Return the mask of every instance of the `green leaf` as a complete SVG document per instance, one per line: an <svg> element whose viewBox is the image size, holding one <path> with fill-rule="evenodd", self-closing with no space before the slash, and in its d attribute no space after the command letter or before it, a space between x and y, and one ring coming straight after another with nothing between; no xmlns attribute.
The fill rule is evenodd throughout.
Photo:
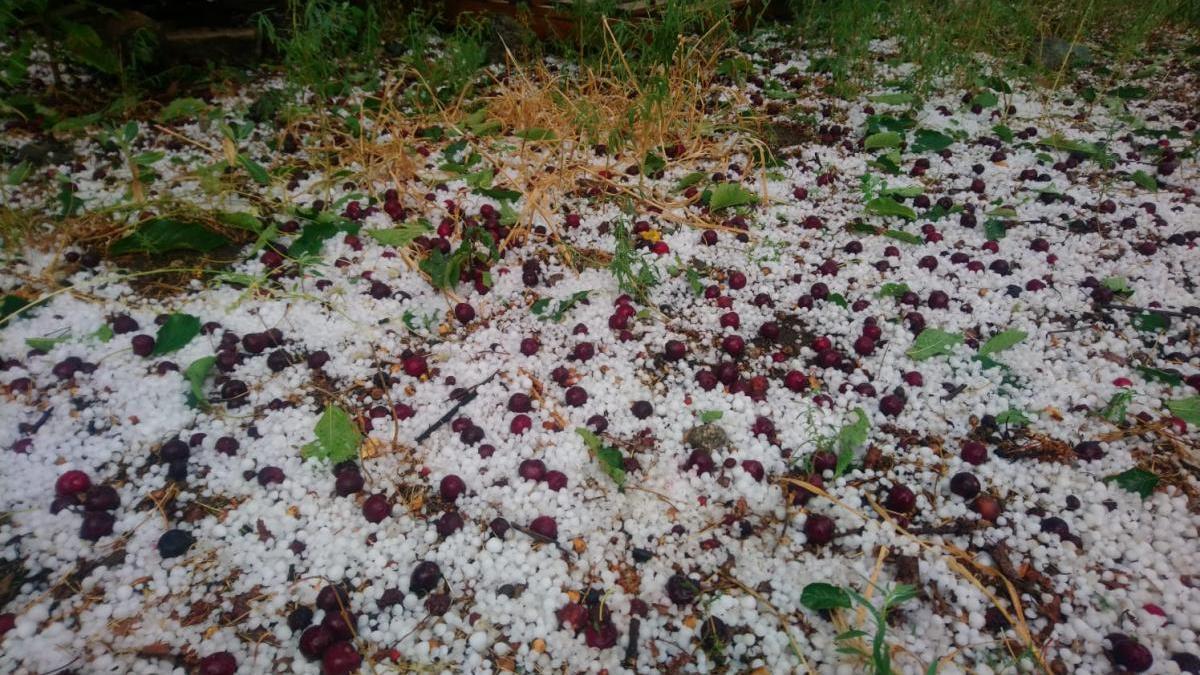
<svg viewBox="0 0 1200 675"><path fill-rule="evenodd" d="M995 241L1002 239L1006 236L1007 229L1003 221L997 218L988 218L984 224L984 232L988 240Z"/></svg>
<svg viewBox="0 0 1200 675"><path fill-rule="evenodd" d="M256 233L261 232L263 228L262 224L254 214L245 212L222 212L217 214L218 219L223 223L232 227Z"/></svg>
<svg viewBox="0 0 1200 675"><path fill-rule="evenodd" d="M1012 143L1015 138L1014 132L1008 127L1005 125L999 124L992 127L992 131L1003 141L1007 143Z"/></svg>
<svg viewBox="0 0 1200 675"><path fill-rule="evenodd" d="M1166 406L1173 415L1192 425L1200 425L1200 396L1193 396L1188 398L1166 401Z"/></svg>
<svg viewBox="0 0 1200 675"><path fill-rule="evenodd" d="M826 300L843 308L847 308L849 304L845 297L841 294L837 293L831 293L827 296Z"/></svg>
<svg viewBox="0 0 1200 675"><path fill-rule="evenodd" d="M567 298L559 302L554 312L550 316L542 318L548 319L554 322L561 322L569 311L577 304L587 299L590 292L585 290L576 292Z"/></svg>
<svg viewBox="0 0 1200 675"><path fill-rule="evenodd" d="M501 224L508 226L511 226L515 224L519 221L520 217L519 213L515 211L509 203L503 200L500 204L499 210L501 215L500 220Z"/></svg>
<svg viewBox="0 0 1200 675"><path fill-rule="evenodd" d="M1180 386L1183 382L1183 377L1179 373L1171 372L1161 369L1143 366L1137 366L1137 370L1146 380L1160 382L1172 386Z"/></svg>
<svg viewBox="0 0 1200 675"><path fill-rule="evenodd" d="M458 155L468 148L468 143L464 138L447 145L441 152L444 161L453 163L457 161Z"/></svg>
<svg viewBox="0 0 1200 675"><path fill-rule="evenodd" d="M1092 157L1096 157L1102 153L1100 147L1092 143L1081 141L1075 141L1069 140L1056 132L1050 136L1040 141L1039 144L1044 146L1063 151L1072 152L1077 152Z"/></svg>
<svg viewBox="0 0 1200 675"><path fill-rule="evenodd" d="M367 230L364 232L369 236L384 246L391 246L397 248L402 248L408 245L417 238L430 231L428 223L418 220L396 228Z"/></svg>
<svg viewBox="0 0 1200 675"><path fill-rule="evenodd" d="M886 596L884 602L885 611L900 605L916 597L918 593L916 586L908 584L897 584Z"/></svg>
<svg viewBox="0 0 1200 675"><path fill-rule="evenodd" d="M907 206L898 202L890 197L884 196L872 199L864 206L867 213L888 217L899 217L911 220L916 219L916 214L914 210Z"/></svg>
<svg viewBox="0 0 1200 675"><path fill-rule="evenodd" d="M869 97L870 101L887 105L907 105L912 103L916 100L914 94L903 92L894 92L876 95Z"/></svg>
<svg viewBox="0 0 1200 675"><path fill-rule="evenodd" d="M21 311L31 304L30 301L20 296L9 294L4 296L2 301L0 301L0 321L5 321L4 325L7 325L11 316L24 316L25 312Z"/></svg>
<svg viewBox="0 0 1200 675"><path fill-rule="evenodd" d="M357 426L346 411L337 406L327 405L314 430L317 440L304 446L302 450L302 458L317 458L327 460L334 464L356 458L361 440L361 434Z"/></svg>
<svg viewBox="0 0 1200 675"><path fill-rule="evenodd" d="M522 197L521 192L505 188L478 188L473 191L478 194L500 202L514 202Z"/></svg>
<svg viewBox="0 0 1200 675"><path fill-rule="evenodd" d="M63 46L72 57L87 66L108 75L117 75L121 68L116 50L106 46L95 29L88 25L71 21L59 19L57 25L64 35Z"/></svg>
<svg viewBox="0 0 1200 675"><path fill-rule="evenodd" d="M732 183L723 183L712 188L708 204L710 211L718 211L726 208L753 204L757 202L757 196L739 185Z"/></svg>
<svg viewBox="0 0 1200 675"><path fill-rule="evenodd" d="M840 633L834 637L835 641L843 641L856 639L869 636L869 634L863 630L853 629ZM851 653L860 653L862 652L857 650Z"/></svg>
<svg viewBox="0 0 1200 675"><path fill-rule="evenodd" d="M950 354L955 346L963 342L963 335L955 333L951 333L934 328L926 328L917 337L913 345L907 352L910 357L918 361L935 356Z"/></svg>
<svg viewBox="0 0 1200 675"><path fill-rule="evenodd" d="M165 123L184 118L199 118L207 109L207 105L199 98L177 98L173 100L158 113L158 120Z"/></svg>
<svg viewBox="0 0 1200 675"><path fill-rule="evenodd" d="M437 249L432 249L419 264L420 269L430 276L430 281L435 288L442 289L447 289L455 287L459 281L462 264L465 260L465 253L461 248L457 251L448 255Z"/></svg>
<svg viewBox="0 0 1200 675"><path fill-rule="evenodd" d="M909 149L911 152L918 153L929 151L938 152L952 145L954 141L952 137L935 130L925 129L918 129L914 135L914 140Z"/></svg>
<svg viewBox="0 0 1200 675"><path fill-rule="evenodd" d="M893 283L889 282L882 285L876 293L876 297L899 297L908 292L910 289L905 283Z"/></svg>
<svg viewBox="0 0 1200 675"><path fill-rule="evenodd" d="M1110 289L1117 295L1123 298L1131 297L1135 292L1129 287L1128 282L1125 278L1117 276L1110 276L1101 281L1102 285Z"/></svg>
<svg viewBox="0 0 1200 675"><path fill-rule="evenodd" d="M889 187L884 187L878 193L883 196L899 196L905 198L913 198L921 195L925 192L922 186L916 185L911 186Z"/></svg>
<svg viewBox="0 0 1200 675"><path fill-rule="evenodd" d="M603 470L617 484L618 488L623 488L626 481L626 473L624 469L624 459L620 451L613 447L605 445L599 437L586 428L581 427L576 429L576 433L581 437L586 445L595 455Z"/></svg>
<svg viewBox="0 0 1200 675"><path fill-rule="evenodd" d="M541 316L546 310L551 302L551 298L540 298L531 305L530 311L536 316Z"/></svg>
<svg viewBox="0 0 1200 675"><path fill-rule="evenodd" d="M1138 468L1133 468L1121 473L1106 477L1105 482L1114 481L1124 490L1138 494L1144 499L1151 494L1161 479L1154 473Z"/></svg>
<svg viewBox="0 0 1200 675"><path fill-rule="evenodd" d="M991 91L985 91L975 95L972 99L972 105L978 105L984 108L996 107L999 102L997 95Z"/></svg>
<svg viewBox="0 0 1200 675"><path fill-rule="evenodd" d="M18 164L10 169L6 176L5 183L10 186L17 186L24 182L32 172L32 164L27 160Z"/></svg>
<svg viewBox="0 0 1200 675"><path fill-rule="evenodd" d="M514 136L527 141L539 141L552 140L556 138L555 133L551 130L540 128L531 128L514 132Z"/></svg>
<svg viewBox="0 0 1200 675"><path fill-rule="evenodd" d="M270 182L270 177L267 170L244 154L238 154L237 157L238 162L247 172L254 181L260 185L267 186Z"/></svg>
<svg viewBox="0 0 1200 675"><path fill-rule="evenodd" d="M1130 322L1137 330L1145 332L1157 332L1165 330L1170 327L1170 319L1166 316L1158 313L1150 312L1142 312L1130 317Z"/></svg>
<svg viewBox="0 0 1200 675"><path fill-rule="evenodd" d="M899 147L903 141L903 136L897 132L887 131L882 131L867 136L864 140L864 148L868 150L874 149Z"/></svg>
<svg viewBox="0 0 1200 675"><path fill-rule="evenodd" d="M112 340L115 334L112 328L107 324L102 324L97 330L93 332L91 336L103 343L106 343Z"/></svg>
<svg viewBox="0 0 1200 675"><path fill-rule="evenodd" d="M179 250L190 250L205 253L229 244L229 240L197 223L179 221L168 218L153 218L139 225L133 233L113 243L108 250L111 255L118 256L133 253L159 254Z"/></svg>
<svg viewBox="0 0 1200 675"><path fill-rule="evenodd" d="M811 610L818 611L852 607L852 599L845 589L828 583L817 582L807 584L802 591L800 601L803 606Z"/></svg>
<svg viewBox="0 0 1200 675"><path fill-rule="evenodd" d="M209 407L203 390L204 383L216 360L215 356L206 356L193 361L184 371L183 375L190 385L189 404L204 408Z"/></svg>
<svg viewBox="0 0 1200 675"><path fill-rule="evenodd" d="M165 153L161 151L147 151L139 154L133 157L134 163L141 167L147 167L161 160L165 155Z"/></svg>
<svg viewBox="0 0 1200 675"><path fill-rule="evenodd" d="M869 420L862 408L855 408L854 412L855 420L851 423L845 425L839 430L836 441L839 450L855 450L866 442L869 429Z"/></svg>
<svg viewBox="0 0 1200 675"><path fill-rule="evenodd" d="M1017 218L1018 214L1014 208L1003 206L991 210L985 214L992 217L1005 218Z"/></svg>
<svg viewBox="0 0 1200 675"><path fill-rule="evenodd" d="M997 334L988 339L979 349L978 356L987 356L1008 349L1022 341L1028 336L1024 331L1013 329L1008 329Z"/></svg>
<svg viewBox="0 0 1200 675"><path fill-rule="evenodd" d="M57 200L60 206L59 217L68 217L76 215L84 206L84 201L77 196L69 181L62 181L59 192L57 196Z"/></svg>
<svg viewBox="0 0 1200 675"><path fill-rule="evenodd" d="M1125 419L1127 412L1127 408L1133 397L1133 391L1129 389L1123 389L1115 394L1101 411L1100 416L1109 421L1115 423L1120 423Z"/></svg>
<svg viewBox="0 0 1200 675"><path fill-rule="evenodd" d="M1148 190L1157 191L1159 187L1157 179L1142 170L1137 170L1131 175L1131 179L1135 184Z"/></svg>
<svg viewBox="0 0 1200 675"><path fill-rule="evenodd" d="M52 338L38 337L27 338L25 341L26 345L31 349L43 352L48 352L56 345L64 342L70 339L70 334L66 334Z"/></svg>
<svg viewBox="0 0 1200 675"><path fill-rule="evenodd" d="M466 175L464 179L467 184L472 188L477 190L490 189L494 178L494 171L490 166L479 171Z"/></svg>
<svg viewBox="0 0 1200 675"><path fill-rule="evenodd" d="M854 412L856 418L854 422L844 425L839 431L836 438L836 443L838 450L835 471L835 476L842 476L851 464L854 458L855 451L866 442L869 429L869 421L862 408L856 408Z"/></svg>
<svg viewBox="0 0 1200 675"><path fill-rule="evenodd" d="M923 239L918 235L900 230L890 229L881 233L885 236L906 243L916 245L923 243Z"/></svg>
<svg viewBox="0 0 1200 675"><path fill-rule="evenodd" d="M1126 100L1132 100L1143 99L1147 97L1149 92L1145 87L1138 85L1124 85L1114 90L1115 95L1120 98Z"/></svg>
<svg viewBox="0 0 1200 675"><path fill-rule="evenodd" d="M667 161L660 156L652 152L648 152L642 162L642 171L647 174L654 174L665 169Z"/></svg>
<svg viewBox="0 0 1200 675"><path fill-rule="evenodd" d="M705 288L701 280L699 272L690 267L685 270L686 279L694 295L699 296L704 292Z"/></svg>
<svg viewBox="0 0 1200 675"><path fill-rule="evenodd" d="M319 253L324 242L332 237L338 232L338 228L335 224L326 222L310 222L305 224L300 236L288 247L288 256L296 258L315 255Z"/></svg>
<svg viewBox="0 0 1200 675"><path fill-rule="evenodd" d="M1012 426L1026 426L1032 421L1022 410L1011 408L996 416L997 423Z"/></svg>
<svg viewBox="0 0 1200 675"><path fill-rule="evenodd" d="M708 174L701 172L691 172L685 176L675 185L674 190L676 192L681 192L692 186L697 184L705 179Z"/></svg>
<svg viewBox="0 0 1200 675"><path fill-rule="evenodd" d="M201 324L199 318L189 314L181 313L173 313L168 316L165 322L159 329L156 335L156 343L153 351L153 355L161 355L176 351L189 343L200 331Z"/></svg>
<svg viewBox="0 0 1200 675"><path fill-rule="evenodd" d="M719 410L709 410L701 412L700 419L702 424L709 424L720 420L723 416L723 412Z"/></svg>

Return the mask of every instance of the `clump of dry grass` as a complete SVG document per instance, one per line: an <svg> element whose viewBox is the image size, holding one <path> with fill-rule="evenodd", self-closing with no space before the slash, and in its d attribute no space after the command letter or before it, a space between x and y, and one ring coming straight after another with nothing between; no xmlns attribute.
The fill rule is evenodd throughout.
<svg viewBox="0 0 1200 675"><path fill-rule="evenodd" d="M641 165L649 154L668 157L670 170L710 172L739 156L748 176L756 169L755 158L767 157L766 146L757 139L761 119L737 112L745 109L744 94L732 87L721 87L714 81L715 65L723 50L718 38L710 33L681 44L676 61L649 77L635 77L613 37L604 65L571 69L540 63L522 66L512 59L481 96L468 102L460 98L433 114L415 115L397 103L400 86L423 86L420 81L386 89L378 112L373 114L370 134L337 139L327 146L339 153L342 166L357 166L366 182L390 184L419 213L436 204L423 199L429 184L450 177L425 167L446 145L465 139L495 171L494 186L520 192L523 198L518 221L501 247L530 238L534 224L545 226L547 240L557 242L566 201L570 198L617 199L679 225L720 228L719 223L684 208L694 201L643 180L624 180L628 166ZM435 142L418 134L434 125L449 131L444 139ZM569 250L559 248L569 262Z"/></svg>

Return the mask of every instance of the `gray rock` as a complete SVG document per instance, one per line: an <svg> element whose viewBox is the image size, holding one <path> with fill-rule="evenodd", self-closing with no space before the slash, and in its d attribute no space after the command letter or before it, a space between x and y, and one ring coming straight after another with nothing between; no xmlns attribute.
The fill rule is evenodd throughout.
<svg viewBox="0 0 1200 675"><path fill-rule="evenodd" d="M685 442L694 448L711 452L726 446L728 441L727 435L721 427L711 423L696 426L685 433Z"/></svg>
<svg viewBox="0 0 1200 675"><path fill-rule="evenodd" d="M1072 66L1078 66L1090 64L1093 59L1090 49L1082 44L1073 45L1068 41L1052 36L1043 36L1034 47L1033 59L1037 65L1049 70L1059 70L1066 64Z"/></svg>

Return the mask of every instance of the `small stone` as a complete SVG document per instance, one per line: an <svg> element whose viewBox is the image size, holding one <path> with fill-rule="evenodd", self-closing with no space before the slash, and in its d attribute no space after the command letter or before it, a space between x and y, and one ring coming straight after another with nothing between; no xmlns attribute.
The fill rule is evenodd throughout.
<svg viewBox="0 0 1200 675"><path fill-rule="evenodd" d="M692 447L710 452L726 447L728 440L726 432L718 425L710 423L696 426L685 433L685 442Z"/></svg>

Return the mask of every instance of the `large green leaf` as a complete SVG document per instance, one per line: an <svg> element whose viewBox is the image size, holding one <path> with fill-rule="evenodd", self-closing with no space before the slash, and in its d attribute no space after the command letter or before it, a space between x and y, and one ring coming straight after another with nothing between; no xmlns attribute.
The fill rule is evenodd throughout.
<svg viewBox="0 0 1200 675"><path fill-rule="evenodd" d="M251 232L258 233L263 230L263 226L259 219L254 214L246 212L222 212L217 214L218 219L226 225Z"/></svg>
<svg viewBox="0 0 1200 675"><path fill-rule="evenodd" d="M1196 425L1200 425L1200 396L1194 396L1183 399L1170 400L1166 401L1166 406L1171 413L1189 424Z"/></svg>
<svg viewBox="0 0 1200 675"><path fill-rule="evenodd" d="M1122 389L1115 394L1101 411L1100 416L1109 421L1115 423L1119 423L1123 421L1126 416L1129 403L1132 401L1133 393L1131 389Z"/></svg>
<svg viewBox="0 0 1200 675"><path fill-rule="evenodd" d="M238 162L247 172L254 181L260 185L267 186L270 182L270 177L266 169L245 155L238 153L237 158Z"/></svg>
<svg viewBox="0 0 1200 675"><path fill-rule="evenodd" d="M401 248L408 245L417 238L431 231L428 223L421 221L415 221L396 228L386 229L367 230L366 234L383 245Z"/></svg>
<svg viewBox="0 0 1200 675"><path fill-rule="evenodd" d="M882 232L882 235L908 244L917 245L923 243L923 239L918 235L901 230L893 229L889 229Z"/></svg>
<svg viewBox="0 0 1200 675"><path fill-rule="evenodd" d="M324 242L334 236L338 231L338 227L332 223L310 222L304 226L302 233L288 248L289 256L297 258L310 255L315 255L319 253Z"/></svg>
<svg viewBox="0 0 1200 675"><path fill-rule="evenodd" d="M718 211L726 208L754 204L757 200L757 196L752 192L734 183L723 183L712 188L708 204L710 211Z"/></svg>
<svg viewBox="0 0 1200 675"><path fill-rule="evenodd" d="M1137 330L1145 332L1155 332L1166 330L1170 325L1170 318L1162 314L1154 312L1141 312L1130 317L1130 322Z"/></svg>
<svg viewBox="0 0 1200 675"><path fill-rule="evenodd" d="M1132 181L1139 186L1149 190L1157 191L1158 187L1158 182L1156 178L1142 170L1136 170L1131 176Z"/></svg>
<svg viewBox="0 0 1200 675"><path fill-rule="evenodd" d="M197 223L180 221L168 218L154 218L143 223L131 234L113 243L108 250L111 255L124 255L132 253L159 254L172 251L185 250L208 252L228 244L229 240Z"/></svg>
<svg viewBox="0 0 1200 675"><path fill-rule="evenodd" d="M306 458L318 458L337 463L356 458L361 440L361 434L357 426L346 411L336 405L327 405L322 416L318 420L314 430L317 440L304 446L301 455Z"/></svg>
<svg viewBox="0 0 1200 675"><path fill-rule="evenodd" d="M903 140L903 136L897 132L887 131L882 131L867 136L864 140L864 148L870 150L870 149L889 148L899 147Z"/></svg>
<svg viewBox="0 0 1200 675"><path fill-rule="evenodd" d="M527 129L515 131L513 135L524 140L531 141L538 141L553 140L557 137L552 130L541 128L531 128Z"/></svg>
<svg viewBox="0 0 1200 675"><path fill-rule="evenodd" d="M1160 481L1160 477L1151 472L1138 468L1133 468L1118 474L1106 477L1105 481L1113 481L1124 490L1138 494L1144 499L1148 497Z"/></svg>
<svg viewBox="0 0 1200 675"><path fill-rule="evenodd" d="M1028 426L1032 421L1024 411L1015 408L1011 408L995 416L997 423L1012 426Z"/></svg>
<svg viewBox="0 0 1200 675"><path fill-rule="evenodd" d="M30 301L20 296L9 294L4 296L2 301L0 301L0 321L5 321L5 326L11 316L14 317L24 315L19 313L23 311L30 303Z"/></svg>
<svg viewBox="0 0 1200 675"><path fill-rule="evenodd" d="M914 135L915 139L909 149L912 152L917 153L929 151L936 152L940 151L952 145L954 141L952 137L937 131L928 129L918 129Z"/></svg>
<svg viewBox="0 0 1200 675"><path fill-rule="evenodd" d="M27 159L14 166L10 169L6 176L5 181L6 185L14 186L19 185L25 181L32 172L32 165Z"/></svg>
<svg viewBox="0 0 1200 675"><path fill-rule="evenodd" d="M818 611L842 608L850 608L852 604L851 596L845 589L828 583L817 582L808 584L803 588L800 601L803 606L811 610Z"/></svg>
<svg viewBox="0 0 1200 675"><path fill-rule="evenodd" d="M581 427L576 429L576 432L596 457L605 473L610 476L619 488L623 488L626 481L626 473L624 467L624 459L620 451L613 447L605 445L601 439L588 429Z"/></svg>
<svg viewBox="0 0 1200 675"><path fill-rule="evenodd" d="M904 283L899 283L889 282L883 284L876 293L876 297L900 297L911 289Z"/></svg>
<svg viewBox="0 0 1200 675"><path fill-rule="evenodd" d="M913 345L907 352L910 357L918 361L935 356L949 354L956 345L962 343L964 337L960 334L951 333L934 328L926 328L917 337Z"/></svg>
<svg viewBox="0 0 1200 675"><path fill-rule="evenodd" d="M25 340L27 346L31 349L43 352L48 352L56 345L64 342L70 339L71 335L69 333L55 337L32 337Z"/></svg>
<svg viewBox="0 0 1200 675"><path fill-rule="evenodd" d="M701 172L691 172L680 179L674 188L674 191L681 192L699 183L707 178L708 174Z"/></svg>
<svg viewBox="0 0 1200 675"><path fill-rule="evenodd" d="M169 314L166 321L159 329L156 335L156 341L153 354L160 355L176 351L189 343L200 331L201 324L199 318L189 314L179 313Z"/></svg>
<svg viewBox="0 0 1200 675"><path fill-rule="evenodd" d="M899 217L911 220L916 219L916 214L914 210L907 206L898 202L890 197L884 196L875 198L866 203L865 209L868 213L888 217Z"/></svg>
<svg viewBox="0 0 1200 675"><path fill-rule="evenodd" d="M188 400L189 404L204 408L208 406L203 390L203 385L216 360L215 356L206 356L193 361L184 371L183 375L190 385L190 390Z"/></svg>
<svg viewBox="0 0 1200 675"><path fill-rule="evenodd" d="M835 475L841 476L851 464L856 450L866 442L869 429L869 420L861 407L854 410L855 421L845 425L839 430L836 440L838 450L835 471Z"/></svg>
<svg viewBox="0 0 1200 675"><path fill-rule="evenodd" d="M159 112L158 120L165 123L184 118L197 117L201 116L207 109L207 105L203 100L196 98L177 98L172 101Z"/></svg>
<svg viewBox="0 0 1200 675"><path fill-rule="evenodd" d="M1022 341L1028 336L1024 331L1014 329L1010 329L1001 332L993 336L982 345L978 352L978 356L987 356L1008 349Z"/></svg>
<svg viewBox="0 0 1200 675"><path fill-rule="evenodd" d="M1137 366L1137 370L1145 379L1162 383L1171 386L1179 386L1183 381L1183 377L1177 372L1172 372L1157 368L1142 366Z"/></svg>

